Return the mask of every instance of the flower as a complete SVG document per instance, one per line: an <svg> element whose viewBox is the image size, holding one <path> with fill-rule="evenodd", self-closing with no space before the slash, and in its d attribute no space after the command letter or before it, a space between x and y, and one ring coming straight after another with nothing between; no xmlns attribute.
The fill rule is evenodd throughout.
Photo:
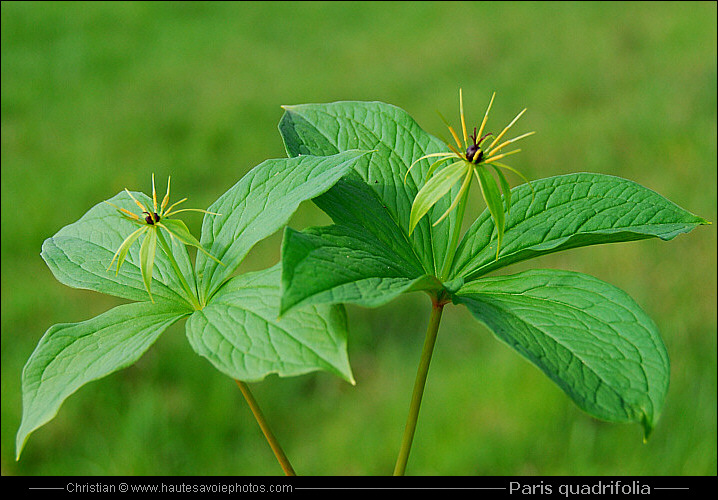
<svg viewBox="0 0 718 500"><path fill-rule="evenodd" d="M446 143L451 152L432 153L423 156L414 161L407 171L405 178L417 163L428 158L439 158L430 165L425 184L417 194L412 206L410 217L410 234L421 218L446 194L461 180L461 186L457 195L447 210L433 225L436 226L460 204L464 205L473 178L472 172L478 181L485 201L497 228L498 239L497 259L504 233L505 217L501 196L502 191L506 202L506 213L510 210L511 203L510 186L501 169L512 171L528 183L527 179L519 172L513 168L500 162L503 158L518 153L520 149L504 152L504 148L536 132L529 132L502 142L505 135L524 113L526 109L522 110L489 144L485 146L493 134L484 132L488 117L496 94L494 91L480 126L474 129L472 135L468 135L465 122L462 90L460 88L460 113L463 142L454 129L444 120L456 144ZM444 167L435 174L437 168L452 160L456 160ZM490 173L489 166L496 173L498 180Z"/></svg>
<svg viewBox="0 0 718 500"><path fill-rule="evenodd" d="M168 207L170 188L170 176L168 182L166 194L158 208L155 186L154 174L152 174L152 207L144 205L135 198L129 190L124 189L130 197L142 211L142 215L138 215L105 200L106 203L116 208L122 217L140 226L125 239L115 253L107 269L109 271L117 260L116 275L118 274L130 248L141 235L146 234L140 246L140 266L145 286L151 301L154 302L150 288L157 244L158 240L174 267L176 266L171 250L159 229L164 229L172 239L177 238L181 243L195 247L220 264L222 263L206 251L181 220L168 218L178 213L189 211L195 211L213 215L221 215L200 209L186 209L172 210L188 199L186 198L174 203ZM187 293L194 295L188 288Z"/></svg>

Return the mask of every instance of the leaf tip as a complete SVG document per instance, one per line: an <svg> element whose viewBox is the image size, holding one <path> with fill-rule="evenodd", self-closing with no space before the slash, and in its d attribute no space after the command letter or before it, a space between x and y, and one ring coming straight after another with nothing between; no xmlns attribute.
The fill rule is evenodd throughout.
<svg viewBox="0 0 718 500"><path fill-rule="evenodd" d="M280 300L280 302L279 309L277 315L276 320L279 321L282 319L287 310L291 308L291 306L287 305L283 299L283 296Z"/></svg>
<svg viewBox="0 0 718 500"><path fill-rule="evenodd" d="M409 236L411 236L418 222L418 220L416 221L410 221L409 232Z"/></svg>
<svg viewBox="0 0 718 500"><path fill-rule="evenodd" d="M641 423L643 427L644 433L643 438L643 442L645 445L648 441L655 427L655 421L650 419L649 415L644 411L642 416Z"/></svg>
<svg viewBox="0 0 718 500"><path fill-rule="evenodd" d="M24 424L26 423L23 420L16 436L16 445L15 462L19 461L20 458L25 445L30 435L34 429L28 431Z"/></svg>
<svg viewBox="0 0 718 500"><path fill-rule="evenodd" d="M344 380L353 386L356 386L356 381L352 372L352 370L348 360L345 360L344 367L335 366L335 373L341 377Z"/></svg>
<svg viewBox="0 0 718 500"><path fill-rule="evenodd" d="M277 315L277 320L281 320L287 313L294 309L298 305L298 301L287 298L286 299L283 294L280 301L279 308ZM282 292L284 294L284 288L283 287Z"/></svg>

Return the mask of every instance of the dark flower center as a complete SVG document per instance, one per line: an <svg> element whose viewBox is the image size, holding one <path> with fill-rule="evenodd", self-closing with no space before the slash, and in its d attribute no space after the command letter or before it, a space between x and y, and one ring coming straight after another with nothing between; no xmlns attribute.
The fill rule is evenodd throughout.
<svg viewBox="0 0 718 500"><path fill-rule="evenodd" d="M146 215L145 220L148 225L153 225L160 220L160 216L156 213L151 214L147 212L143 212L148 215Z"/></svg>
<svg viewBox="0 0 718 500"><path fill-rule="evenodd" d="M474 134L470 136L472 140L473 144L468 146L466 153L466 159L470 162L476 164L480 163L483 158L484 154L483 150L480 148L480 144L484 141L484 139L493 134L489 133L484 135L480 138L477 137L477 132L475 127L474 130Z"/></svg>
<svg viewBox="0 0 718 500"><path fill-rule="evenodd" d="M483 151L480 147L475 144L471 144L466 151L466 156L467 160L473 163L478 164L481 160L483 156Z"/></svg>

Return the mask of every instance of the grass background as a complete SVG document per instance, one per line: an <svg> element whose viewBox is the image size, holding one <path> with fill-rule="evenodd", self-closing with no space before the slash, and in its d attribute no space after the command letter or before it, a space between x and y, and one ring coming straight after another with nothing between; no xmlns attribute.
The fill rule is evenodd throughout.
<svg viewBox="0 0 718 500"><path fill-rule="evenodd" d="M498 91L490 126L499 127L528 106L516 132L536 130L512 164L534 179L578 171L620 175L653 189L691 211L716 223L716 3L390 3L2 3L2 475L282 474L234 383L193 353L184 336L182 322L170 328L136 365L85 387L65 402L56 419L32 434L19 463L14 460L14 439L21 417L20 371L44 331L54 323L83 321L120 303L118 299L59 285L38 255L43 240L125 187L148 191L152 171L162 180L171 174L175 199L188 195L192 207L206 207L262 159L285 156L277 126L284 104L376 99L403 107L430 133L447 135L436 110L457 123L459 86L463 88L469 122L479 122L492 91ZM445 310L407 473L418 475L536 475L573 474L716 475L716 224L668 242L654 240L573 250L508 268L512 272L534 267L569 269L592 274L627 291L656 320L672 360L671 386L663 415L650 442L642 445L640 426L607 424L587 416L535 368L497 340L462 307ZM429 311L427 296L413 293L377 310L350 307L350 358L358 384L355 388L324 372L290 379L269 378L251 386L299 474L391 474L398 449ZM279 260L280 234L255 247L242 269L262 269ZM329 218L307 202L290 222L296 228L327 223ZM184 218L199 235L200 215ZM483 210L478 197L469 208L469 218Z"/></svg>

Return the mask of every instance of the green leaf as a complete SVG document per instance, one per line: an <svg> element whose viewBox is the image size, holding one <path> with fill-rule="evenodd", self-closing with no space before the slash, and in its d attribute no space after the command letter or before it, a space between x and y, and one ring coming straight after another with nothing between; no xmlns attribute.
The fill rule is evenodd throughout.
<svg viewBox="0 0 718 500"><path fill-rule="evenodd" d="M423 265L422 260L416 249L412 245L406 230L397 230L396 220L391 218L383 202L374 189L364 182L360 175L355 172L350 172L339 181L331 190L314 200L315 204L324 211L331 214L332 218L336 224L353 229L357 232L374 238L382 243L376 248L383 254L382 246L395 255L391 256L407 271L407 277L417 277L428 273Z"/></svg>
<svg viewBox="0 0 718 500"><path fill-rule="evenodd" d="M382 219L392 221L391 232L408 242L412 252L420 261L425 274L436 275L443 264L453 227L456 221L456 214L452 213L436 226L432 226L445 212L459 189L458 185L453 188L452 195L441 200L419 221L411 235L409 233L411 208L420 187L424 185L431 165L429 158L415 164L405 181L406 173L415 160L427 154L447 151L446 145L420 128L406 112L394 106L379 102L337 102L329 104L309 104L284 107L285 111L279 125L289 157L304 154L327 155L352 149L373 150L369 162L356 163L355 170L374 193L383 214ZM326 205L322 207L338 224L336 211L342 212L341 204Z"/></svg>
<svg viewBox="0 0 718 500"><path fill-rule="evenodd" d="M300 304L337 303L354 303L373 308L391 300L401 293L427 287L440 288L438 280L429 278L405 231L397 230L396 222L390 217L378 195L356 172L350 172L328 192L315 200L317 205L332 216L337 225L326 228L312 228L300 233L290 229L286 229L282 249L282 283L283 287L282 312Z"/></svg>
<svg viewBox="0 0 718 500"><path fill-rule="evenodd" d="M468 281L514 263L558 251L590 245L637 240L653 237L668 240L708 222L690 213L653 191L629 180L607 175L588 173L577 173L532 181L536 196L532 203L532 191L527 183L512 189L512 209L507 218L499 259L496 259L496 231L489 211L485 211L467 231L458 249L450 277L462 277Z"/></svg>
<svg viewBox="0 0 718 500"><path fill-rule="evenodd" d="M145 302L121 305L92 319L78 323L53 325L44 335L26 364L22 374L23 417L16 439L16 450L18 458L29 435L35 430L54 418L65 399L87 383L129 366L137 361L167 327L185 315L191 313L191 309L172 304L150 304Z"/></svg>
<svg viewBox="0 0 718 500"><path fill-rule="evenodd" d="M364 151L352 151L329 157L304 156L293 159L279 159L267 160L254 168L207 209L220 215L205 215L202 228L201 245L213 256L221 261L224 267L202 253L197 255L196 268L199 274L200 289L205 301L231 276L248 252L256 243L275 232L286 224L301 202L314 198L324 192L332 186L368 153Z"/></svg>
<svg viewBox="0 0 718 500"><path fill-rule="evenodd" d="M342 306L311 306L293 311L278 318L280 295L280 269L278 265L266 270L234 277L223 285L202 310L194 312L187 322L187 336L192 347L200 355L208 359L218 370L235 379L246 381L257 381L273 373L283 377L298 375L317 370L327 370L354 384L346 350L346 316Z"/></svg>
<svg viewBox="0 0 718 500"><path fill-rule="evenodd" d="M639 422L643 424L647 436L655 424L664 402L669 382L669 362L665 347L653 322L627 294L615 287L593 277L573 272L548 270L535 270L512 275L478 280L465 285L455 294L454 303L466 305L474 316L489 327L495 335L537 366L575 401L578 406L597 418L615 422Z"/></svg>
<svg viewBox="0 0 718 500"><path fill-rule="evenodd" d="M149 299L141 272L140 245L130 246L126 259L119 272L108 268L115 254L127 237L137 230L138 225L119 215L116 209L103 202L93 207L76 222L65 227L43 243L41 255L57 279L64 284L76 288L92 290L136 301L145 301ZM179 282L166 256L161 253L156 256L151 288L155 300L183 304L187 302ZM177 243L173 245L176 260L186 276L193 280L189 256L184 246ZM109 200L119 207L137 211L137 206L124 191ZM139 200L151 204L150 198L141 193L132 193Z"/></svg>
<svg viewBox="0 0 718 500"><path fill-rule="evenodd" d="M281 313L299 305L352 303L367 307L377 307L387 303L403 292L441 289L441 284L436 278L423 274L368 231L362 231L356 228L335 225L330 227L310 228L300 232L287 227L284 237L282 255L282 292Z"/></svg>
<svg viewBox="0 0 718 500"><path fill-rule="evenodd" d="M420 219L440 200L466 175L467 168L471 168L465 161L458 161L441 169L437 174L433 175L419 191L413 203L410 215L409 232L411 233Z"/></svg>

